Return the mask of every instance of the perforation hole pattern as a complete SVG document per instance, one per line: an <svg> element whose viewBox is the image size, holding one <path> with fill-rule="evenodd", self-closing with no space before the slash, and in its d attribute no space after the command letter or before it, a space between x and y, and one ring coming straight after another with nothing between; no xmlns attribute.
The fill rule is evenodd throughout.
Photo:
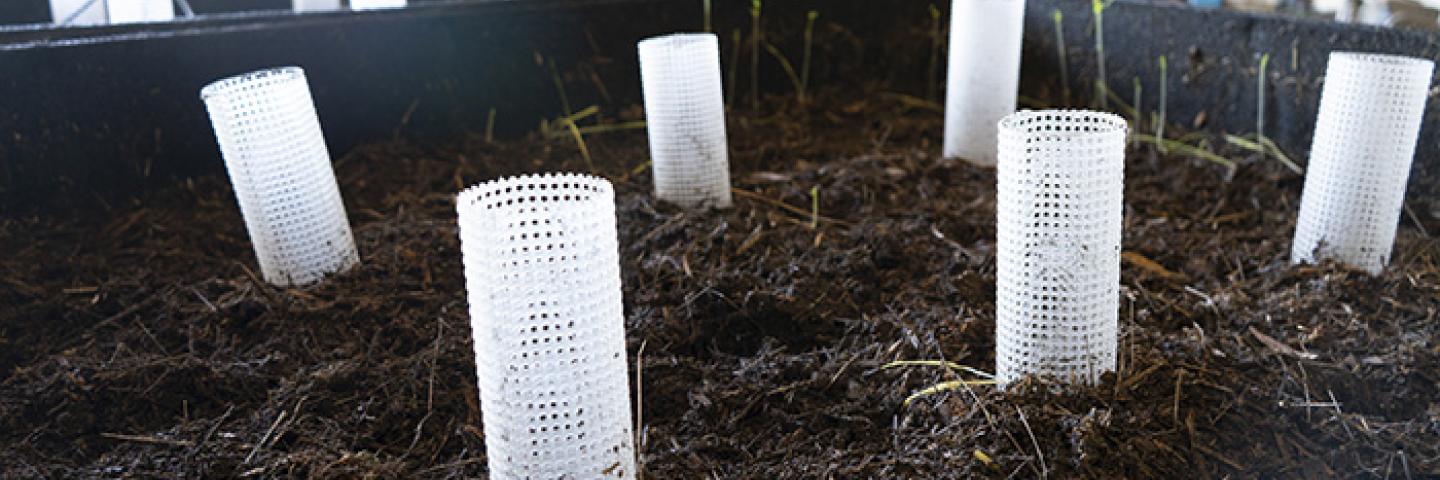
<svg viewBox="0 0 1440 480"><path fill-rule="evenodd" d="M1025 0L954 0L952 4L943 147L944 158L962 158L982 166L995 166L997 155L997 123L1007 115L1015 112L1018 90Z"/></svg>
<svg viewBox="0 0 1440 480"><path fill-rule="evenodd" d="M475 186L458 195L457 206L490 474L493 479L635 478L635 466L625 346L614 193L609 181L584 175L558 174L504 179Z"/></svg>
<svg viewBox="0 0 1440 480"><path fill-rule="evenodd" d="M999 123L997 278L997 380L1004 385L1027 375L1049 376L1068 383L1094 383L1102 373L1115 369L1118 313L1124 154L1127 124L1123 118L1105 112L1063 111L1019 111Z"/></svg>
<svg viewBox="0 0 1440 480"><path fill-rule="evenodd" d="M1332 52L1328 63L1292 250L1293 263L1310 263L1320 258L1332 258L1377 275L1389 261L1405 195L1405 191L1427 99L1434 66L1430 60L1396 56L1348 52Z"/></svg>
<svg viewBox="0 0 1440 480"><path fill-rule="evenodd" d="M638 45L645 108L656 194L658 198L688 208L714 207L725 208L732 204L724 105L717 36L707 34L674 34L642 40Z"/></svg>
<svg viewBox="0 0 1440 480"><path fill-rule="evenodd" d="M219 80L201 90L263 277L277 286L308 285L331 273L345 270L359 262L353 238L304 71L296 66L259 71Z"/></svg>

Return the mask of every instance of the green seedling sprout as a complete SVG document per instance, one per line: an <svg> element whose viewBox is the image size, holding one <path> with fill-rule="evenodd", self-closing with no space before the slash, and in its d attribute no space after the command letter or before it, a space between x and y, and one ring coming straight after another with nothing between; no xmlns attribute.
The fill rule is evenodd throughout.
<svg viewBox="0 0 1440 480"><path fill-rule="evenodd" d="M702 0L703 6L703 28L705 32L712 32L712 0Z"/></svg>
<svg viewBox="0 0 1440 480"><path fill-rule="evenodd" d="M1071 95L1070 84L1068 73L1068 63L1063 26L1063 13L1059 8L1052 10L1052 17L1056 32L1059 68L1063 99L1066 105L1070 104Z"/></svg>
<svg viewBox="0 0 1440 480"><path fill-rule="evenodd" d="M1236 162L1218 155L1204 148L1187 144L1179 141L1160 138L1152 135L1139 134L1135 137L1140 142L1153 144L1164 150L1173 150L1178 153L1188 155L1208 161L1227 168L1227 177L1233 175L1237 167Z"/></svg>
<svg viewBox="0 0 1440 480"><path fill-rule="evenodd" d="M548 59L548 66L561 101L564 114L568 116L573 113L564 86L563 80L557 69L554 59Z"/></svg>
<svg viewBox="0 0 1440 480"><path fill-rule="evenodd" d="M1138 76L1132 77L1133 105L1132 125L1130 130L1131 140L1131 149L1135 148L1137 143L1136 136L1141 128L1142 118L1142 85Z"/></svg>
<svg viewBox="0 0 1440 480"><path fill-rule="evenodd" d="M737 87L737 77L739 60L742 50L742 34L740 29L737 28L732 31L732 43L733 47L728 76L728 91L726 95L726 104L727 110L732 109Z"/></svg>
<svg viewBox="0 0 1440 480"><path fill-rule="evenodd" d="M1160 72L1159 109L1159 115L1157 123L1155 127L1155 137L1163 139L1165 136L1165 131L1167 120L1168 62L1168 56L1162 55L1158 59ZM1168 147L1163 142L1156 145L1162 153L1168 153Z"/></svg>
<svg viewBox="0 0 1440 480"><path fill-rule="evenodd" d="M814 230L818 229L819 221L819 186L812 186L809 193L812 201L810 229Z"/></svg>
<svg viewBox="0 0 1440 480"><path fill-rule="evenodd" d="M759 110L759 77L758 73L759 63L759 52L761 48L763 37L761 28L762 0L752 0L750 12L751 20L751 36L752 50L750 76L750 84L751 88L750 97L752 110Z"/></svg>
<svg viewBox="0 0 1440 480"><path fill-rule="evenodd" d="M802 82L802 78L797 73L788 59L779 49L772 44L766 42L764 45L765 49L776 59L791 82L799 97L799 101L803 104L805 100L804 86Z"/></svg>
<svg viewBox="0 0 1440 480"><path fill-rule="evenodd" d="M1097 61L1097 76L1096 91L1100 108L1104 110L1108 109L1108 84L1106 78L1106 65L1104 48L1103 25L1103 12L1107 5L1102 0L1092 0L1092 10L1094 18Z"/></svg>
<svg viewBox="0 0 1440 480"><path fill-rule="evenodd" d="M935 101L938 93L937 82L940 51L942 47L941 18L941 10L933 3L929 5L929 12L931 21L930 36L931 43L926 92L926 99Z"/></svg>
<svg viewBox="0 0 1440 480"><path fill-rule="evenodd" d="M497 111L495 108L490 108L488 113L485 131L485 143L494 143L494 129Z"/></svg>
<svg viewBox="0 0 1440 480"><path fill-rule="evenodd" d="M1256 137L1257 140L1265 138L1265 106L1266 84L1268 66L1270 59L1270 53L1265 53L1260 56L1259 69L1257 77L1257 104ZM1267 156L1264 144L1260 143L1261 148L1260 153L1262 160Z"/></svg>
<svg viewBox="0 0 1440 480"><path fill-rule="evenodd" d="M813 32L815 23L819 15L818 11L812 10L807 13L807 21L804 33L804 48L802 60L800 97L801 104L805 103L808 95L808 88L811 70L813 41Z"/></svg>

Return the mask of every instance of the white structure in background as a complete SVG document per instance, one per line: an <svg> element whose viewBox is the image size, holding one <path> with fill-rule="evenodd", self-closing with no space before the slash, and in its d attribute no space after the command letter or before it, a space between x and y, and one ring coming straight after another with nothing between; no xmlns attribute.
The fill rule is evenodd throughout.
<svg viewBox="0 0 1440 480"><path fill-rule="evenodd" d="M408 0L350 0L350 5L352 10L371 10L376 9L399 8L406 6Z"/></svg>
<svg viewBox="0 0 1440 480"><path fill-rule="evenodd" d="M637 479L630 396L614 193L611 183L601 178L572 174L550 174L503 179L474 186L457 195L457 212L490 479Z"/></svg>
<svg viewBox="0 0 1440 480"><path fill-rule="evenodd" d="M1128 121L1110 113L1068 110L1020 111L1000 121L997 202L997 297L996 380L1002 386L1028 375L1051 376L1065 383L1094 384L1104 372L1115 370L1117 358L1123 180Z"/></svg>
<svg viewBox="0 0 1440 480"><path fill-rule="evenodd" d="M1427 59L1354 52L1332 52L1328 63L1292 250L1293 263L1306 263L1329 257L1374 274L1380 273L1389 261L1404 201L1405 192L1429 92L1435 63Z"/></svg>
<svg viewBox="0 0 1440 480"><path fill-rule="evenodd" d="M638 45L648 136L657 198L688 208L728 208L732 203L722 79L717 36L709 33L667 35L642 40Z"/></svg>
<svg viewBox="0 0 1440 480"><path fill-rule="evenodd" d="M165 22L175 20L175 10L173 0L102 0L106 4L110 24Z"/></svg>
<svg viewBox="0 0 1440 480"><path fill-rule="evenodd" d="M341 0L293 0L293 12L312 12L333 11L341 9Z"/></svg>
<svg viewBox="0 0 1440 480"><path fill-rule="evenodd" d="M263 276L269 283L284 286L311 284L331 273L345 270L359 262L353 237L304 71L297 66L257 71L220 80L204 87L201 91Z"/></svg>
<svg viewBox="0 0 1440 480"><path fill-rule="evenodd" d="M69 26L103 25L109 23L107 9L105 0L96 0L92 3L88 0L49 0L52 23L61 24L70 19Z"/></svg>
<svg viewBox="0 0 1440 480"><path fill-rule="evenodd" d="M174 0L50 0L52 23L61 24L70 19L67 25L74 26L157 22L173 21L175 17Z"/></svg>
<svg viewBox="0 0 1440 480"><path fill-rule="evenodd" d="M1018 93L1025 0L953 0L952 5L943 150L944 158L963 158L981 166L994 166L996 161L996 123L1015 111Z"/></svg>

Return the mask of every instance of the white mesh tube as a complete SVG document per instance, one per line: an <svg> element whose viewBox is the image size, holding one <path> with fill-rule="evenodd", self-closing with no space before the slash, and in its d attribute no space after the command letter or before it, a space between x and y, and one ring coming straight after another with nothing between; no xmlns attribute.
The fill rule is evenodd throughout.
<svg viewBox="0 0 1440 480"><path fill-rule="evenodd" d="M1018 93L1025 0L954 0L952 4L943 150L944 158L963 158L978 165L993 166L996 162L996 125L1001 119L1015 111Z"/></svg>
<svg viewBox="0 0 1440 480"><path fill-rule="evenodd" d="M490 474L492 479L636 478L625 346L614 193L608 180L567 174L510 178L478 185L458 194L457 207Z"/></svg>
<svg viewBox="0 0 1440 480"><path fill-rule="evenodd" d="M1332 258L1378 275L1389 261L1431 81L1433 62L1417 58L1350 52L1332 52L1328 63L1292 251L1293 263L1313 262L1318 258Z"/></svg>
<svg viewBox="0 0 1440 480"><path fill-rule="evenodd" d="M717 36L706 34L675 34L645 39L638 44L645 109L657 198L688 208L707 207L727 208L732 203L723 94Z"/></svg>
<svg viewBox="0 0 1440 480"><path fill-rule="evenodd" d="M302 285L318 281L327 274L344 270L358 262L353 237L303 70L295 66L258 71L220 80L203 88L202 93L264 279L279 286Z"/></svg>
<svg viewBox="0 0 1440 480"><path fill-rule="evenodd" d="M1116 359L1124 160L1127 123L1123 118L1107 113L1080 111L1021 111L1005 118L999 125L997 272L997 380L1003 385L1026 375L1052 376L1071 383L1094 383L1103 372L1114 370Z"/></svg>

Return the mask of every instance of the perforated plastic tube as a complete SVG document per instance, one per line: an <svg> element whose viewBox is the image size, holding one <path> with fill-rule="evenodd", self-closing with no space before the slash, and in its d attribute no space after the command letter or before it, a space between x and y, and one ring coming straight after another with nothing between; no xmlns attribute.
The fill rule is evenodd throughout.
<svg viewBox="0 0 1440 480"><path fill-rule="evenodd" d="M717 36L713 34L675 34L645 39L638 44L648 134L657 198L688 208L707 207L727 208L732 203L723 94Z"/></svg>
<svg viewBox="0 0 1440 480"><path fill-rule="evenodd" d="M978 165L994 166L997 158L996 125L1001 119L1015 111L1018 92L1025 0L954 0L952 4L943 154L944 158L962 158Z"/></svg>
<svg viewBox="0 0 1440 480"><path fill-rule="evenodd" d="M1328 63L1292 251L1293 263L1312 262L1319 258L1332 258L1378 275L1389 261L1435 64L1426 59L1352 52L1332 52Z"/></svg>
<svg viewBox="0 0 1440 480"><path fill-rule="evenodd" d="M478 185L458 194L457 207L490 474L492 479L636 478L627 372L614 195L609 181L582 175L564 174L510 178Z"/></svg>
<svg viewBox="0 0 1440 480"><path fill-rule="evenodd" d="M1083 111L1022 111L1009 116L999 123L997 278L997 379L1002 385L1029 374L1054 377L1069 383L1094 383L1102 373L1115 368L1116 356L1124 159L1127 122L1114 114Z"/></svg>
<svg viewBox="0 0 1440 480"><path fill-rule="evenodd" d="M328 274L344 270L358 262L354 241L305 75L300 67L287 67L257 71L216 81L201 90L262 274L267 281L280 286L302 285L316 282Z"/></svg>

